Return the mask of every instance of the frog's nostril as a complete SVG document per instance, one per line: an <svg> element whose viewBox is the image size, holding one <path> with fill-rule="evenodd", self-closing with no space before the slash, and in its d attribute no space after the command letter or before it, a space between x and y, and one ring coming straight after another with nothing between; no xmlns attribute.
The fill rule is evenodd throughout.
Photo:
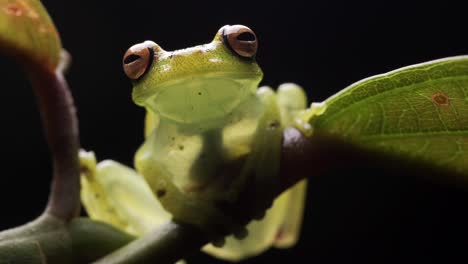
<svg viewBox="0 0 468 264"><path fill-rule="evenodd" d="M129 64L138 60L142 57L140 56L135 54L131 54L127 56L124 60L124 64Z"/></svg>
<svg viewBox="0 0 468 264"><path fill-rule="evenodd" d="M242 41L255 41L256 39L255 35L249 32L244 32L242 33L237 36L237 40Z"/></svg>

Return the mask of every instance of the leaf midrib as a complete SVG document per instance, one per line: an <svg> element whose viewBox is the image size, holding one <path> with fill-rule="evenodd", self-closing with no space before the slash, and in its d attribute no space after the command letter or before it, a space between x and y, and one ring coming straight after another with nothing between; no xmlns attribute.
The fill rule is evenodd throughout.
<svg viewBox="0 0 468 264"><path fill-rule="evenodd" d="M466 130L452 130L454 131L448 130L443 131L421 132L398 133L386 134L382 134L364 135L357 137L359 138L363 141L376 141L390 139L410 138L413 137L434 137L461 136L468 136L468 129Z"/></svg>

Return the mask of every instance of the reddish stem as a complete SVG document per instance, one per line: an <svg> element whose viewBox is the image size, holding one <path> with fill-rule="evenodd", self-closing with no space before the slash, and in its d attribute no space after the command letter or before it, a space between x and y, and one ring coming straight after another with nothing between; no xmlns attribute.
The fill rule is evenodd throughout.
<svg viewBox="0 0 468 264"><path fill-rule="evenodd" d="M66 81L62 73L64 67L59 67L54 72L37 66L27 67L26 71L32 83L33 89L37 98L40 112L47 142L52 155L53 167L53 176L52 185L46 212L51 214L64 220L69 220L74 217L79 213L80 205L79 158L78 160L79 140L78 123L75 108L71 94ZM64 57L62 62L68 59Z"/></svg>

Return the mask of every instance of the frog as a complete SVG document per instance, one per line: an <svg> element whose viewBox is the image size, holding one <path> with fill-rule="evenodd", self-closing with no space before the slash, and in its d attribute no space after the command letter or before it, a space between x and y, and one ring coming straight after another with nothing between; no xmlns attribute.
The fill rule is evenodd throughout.
<svg viewBox="0 0 468 264"><path fill-rule="evenodd" d="M81 174L81 198L88 215L93 219L105 222L136 236L142 236L168 221L173 220L197 226L207 234L211 242L201 249L218 258L234 261L257 255L271 247L286 248L295 244L299 237L306 191L306 181L299 182L276 198L275 193L279 184L279 166L283 129L294 125L294 117L306 108L306 98L304 90L296 84L288 83L280 85L276 91L267 86L258 87L264 75L256 60L258 40L253 30L244 25L226 25L219 29L210 43L173 51L166 51L153 41L147 41L131 46L125 53L122 60L124 72L133 85L132 98L136 105L143 107L146 111L144 132L145 140L135 154L134 169L112 160L96 161L95 152L80 150ZM247 211L255 220L246 224L239 220L239 215ZM214 234L231 234L226 237Z"/></svg>

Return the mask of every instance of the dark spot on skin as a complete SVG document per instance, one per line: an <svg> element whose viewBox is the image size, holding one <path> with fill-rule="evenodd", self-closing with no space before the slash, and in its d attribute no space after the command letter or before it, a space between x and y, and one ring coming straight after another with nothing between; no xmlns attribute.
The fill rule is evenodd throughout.
<svg viewBox="0 0 468 264"><path fill-rule="evenodd" d="M282 225L276 235L276 240L279 240L283 238L285 234L284 228Z"/></svg>
<svg viewBox="0 0 468 264"><path fill-rule="evenodd" d="M184 150L184 146L183 145L179 145L179 150L182 150L180 151Z"/></svg>
<svg viewBox="0 0 468 264"><path fill-rule="evenodd" d="M99 200L100 196L99 194L95 194L94 196L97 200L98 198Z"/></svg>
<svg viewBox="0 0 468 264"><path fill-rule="evenodd" d="M431 98L434 103L439 106L448 106L450 105L450 101L448 97L444 93L440 92L436 92L438 93L433 94Z"/></svg>
<svg viewBox="0 0 468 264"><path fill-rule="evenodd" d="M270 129L274 129L278 128L280 124L279 123L279 122L275 120L275 121L272 122L268 125Z"/></svg>
<svg viewBox="0 0 468 264"><path fill-rule="evenodd" d="M86 176L87 177L91 175L91 172L87 166L80 166L80 174L82 174Z"/></svg>
<svg viewBox="0 0 468 264"><path fill-rule="evenodd" d="M198 95L202 95L202 93L200 92L198 92Z"/></svg>
<svg viewBox="0 0 468 264"><path fill-rule="evenodd" d="M171 137L171 140L174 141L175 139L175 137Z"/></svg>
<svg viewBox="0 0 468 264"><path fill-rule="evenodd" d="M161 197L165 196L166 192L166 190L164 189L158 189L156 193L157 197L161 198Z"/></svg>

